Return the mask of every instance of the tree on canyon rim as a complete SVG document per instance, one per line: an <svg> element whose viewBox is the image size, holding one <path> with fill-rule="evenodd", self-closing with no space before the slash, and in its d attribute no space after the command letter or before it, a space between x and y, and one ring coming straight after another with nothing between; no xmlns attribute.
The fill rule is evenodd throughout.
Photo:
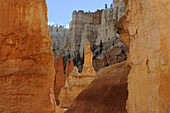
<svg viewBox="0 0 170 113"><path fill-rule="evenodd" d="M100 53L102 53L103 49L103 44L101 39L100 41Z"/></svg>
<svg viewBox="0 0 170 113"><path fill-rule="evenodd" d="M113 47L114 45L114 39L112 45Z"/></svg>
<svg viewBox="0 0 170 113"><path fill-rule="evenodd" d="M84 63L84 47L83 50L83 54L81 60L81 65L85 64Z"/></svg>
<svg viewBox="0 0 170 113"><path fill-rule="evenodd" d="M79 51L77 54L77 64L78 66L81 60L81 57Z"/></svg>
<svg viewBox="0 0 170 113"><path fill-rule="evenodd" d="M75 52L75 56L73 60L75 66L78 66L79 64L79 62L81 59L80 53L78 51L77 55Z"/></svg>
<svg viewBox="0 0 170 113"><path fill-rule="evenodd" d="M75 57L73 59L74 65L78 67L81 65L82 67L84 63L84 50L83 48L83 53L82 58L79 52L76 54L75 52Z"/></svg>
<svg viewBox="0 0 170 113"><path fill-rule="evenodd" d="M64 72L65 72L67 61L67 56L63 56L63 60Z"/></svg>
<svg viewBox="0 0 170 113"><path fill-rule="evenodd" d="M74 56L75 56L73 59L74 66L77 66L77 57L76 52Z"/></svg>

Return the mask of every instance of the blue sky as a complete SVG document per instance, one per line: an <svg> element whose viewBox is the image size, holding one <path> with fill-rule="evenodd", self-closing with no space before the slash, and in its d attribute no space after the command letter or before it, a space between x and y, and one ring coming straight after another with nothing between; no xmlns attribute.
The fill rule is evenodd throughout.
<svg viewBox="0 0 170 113"><path fill-rule="evenodd" d="M81 10L88 11L90 10L92 12L96 11L98 9L103 9L105 8L105 4L108 4L108 7L110 7L110 4L114 1L112 0L46 0L48 8L48 22L51 23L57 24L68 25L72 18L72 12L75 10Z"/></svg>

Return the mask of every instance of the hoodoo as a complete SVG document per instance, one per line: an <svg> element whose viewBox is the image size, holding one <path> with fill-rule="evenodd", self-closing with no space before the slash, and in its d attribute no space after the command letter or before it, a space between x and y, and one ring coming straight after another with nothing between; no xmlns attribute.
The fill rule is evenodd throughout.
<svg viewBox="0 0 170 113"><path fill-rule="evenodd" d="M66 77L69 77L69 74L73 71L74 67L74 62L73 64L72 55L70 61L71 62L67 61L66 68Z"/></svg>
<svg viewBox="0 0 170 113"><path fill-rule="evenodd" d="M62 54L60 54L60 56L57 61L54 62L55 71L56 71L55 75L54 90L55 97L56 101L58 100L58 96L60 92L62 87L64 87L65 83L66 77L64 73L63 62Z"/></svg>
<svg viewBox="0 0 170 113"><path fill-rule="evenodd" d="M69 76L66 81L65 86L66 87L63 87L59 96L60 106L64 108L66 108L70 106L70 105L79 93L88 85L95 79L95 75L96 73L92 65L92 54L91 49L90 42L87 42L87 43L84 56L85 60L85 61L82 73L79 73L77 67L75 67L73 71L69 74Z"/></svg>
<svg viewBox="0 0 170 113"><path fill-rule="evenodd" d="M52 50L52 42L49 33L48 27L46 0L0 0L0 112L2 113L6 112L11 113L22 113L26 112L33 113L50 113L54 112L55 106L56 106L54 92L53 93L55 69L54 68L54 56Z"/></svg>
<svg viewBox="0 0 170 113"><path fill-rule="evenodd" d="M92 62L93 54L91 50L91 46L89 40L86 45L84 57L84 64L83 68L82 75L95 75L96 73L93 67Z"/></svg>

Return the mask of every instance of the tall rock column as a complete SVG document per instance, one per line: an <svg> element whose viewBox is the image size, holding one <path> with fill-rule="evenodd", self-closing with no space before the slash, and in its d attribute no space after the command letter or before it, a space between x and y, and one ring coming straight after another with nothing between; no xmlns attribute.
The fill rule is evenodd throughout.
<svg viewBox="0 0 170 113"><path fill-rule="evenodd" d="M16 113L22 113L26 112L33 113L53 113L55 105L55 99L53 90L54 84L54 77L55 73L54 68L54 56L52 50L52 45L51 40L48 29L47 13L46 0L0 0L0 113L6 112L11 113L11 112Z"/></svg>
<svg viewBox="0 0 170 113"><path fill-rule="evenodd" d="M72 59L72 55L71 58L70 62L68 61L67 60L66 69L66 77L69 77L70 73L72 72L74 68L74 64Z"/></svg>
<svg viewBox="0 0 170 113"><path fill-rule="evenodd" d="M55 72L56 70L55 78L54 89L55 97L56 101L58 101L58 97L62 87L64 87L66 78L64 73L63 62L62 54L60 54L60 56L58 60L54 62Z"/></svg>
<svg viewBox="0 0 170 113"><path fill-rule="evenodd" d="M126 4L127 13L124 17L120 19L119 23L117 25L123 42L131 48L129 52L127 65L131 67L130 73L128 77L128 92L127 109L129 113L169 113L170 111L170 81L170 53L169 55L170 47L170 33L169 35L170 23L169 19L170 17L170 12L169 14L170 6L169 8L170 0L124 0Z"/></svg>
<svg viewBox="0 0 170 113"><path fill-rule="evenodd" d="M69 107L75 98L79 95L81 91L91 83L95 78L96 73L93 67L92 63L92 59L93 53L92 55L91 49L90 42L88 41L86 46L84 60L85 61L82 73L79 73L77 67L74 68L69 75L66 80L65 87L63 87L59 95L60 107L65 108Z"/></svg>
<svg viewBox="0 0 170 113"><path fill-rule="evenodd" d="M95 75L96 73L96 72L93 67L92 62L93 54L91 50L91 46L89 40L86 45L84 56L84 64L82 74L85 75Z"/></svg>

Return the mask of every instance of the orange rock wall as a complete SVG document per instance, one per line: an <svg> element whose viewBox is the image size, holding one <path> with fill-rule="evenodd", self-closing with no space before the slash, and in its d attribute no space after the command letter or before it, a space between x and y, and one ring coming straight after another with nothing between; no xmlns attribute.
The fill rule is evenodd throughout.
<svg viewBox="0 0 170 113"><path fill-rule="evenodd" d="M47 9L45 0L0 0L0 111L1 113L5 112L12 113L10 112L21 113L27 112L32 113L52 113L55 108L55 99L53 90L54 84L54 77L55 73L54 68L54 56L52 50L51 37L50 39L47 22Z"/></svg>
<svg viewBox="0 0 170 113"><path fill-rule="evenodd" d="M170 6L169 8L170 0L124 0L126 4L127 15L122 18L117 25L121 34L122 41L130 47L128 58L127 65L131 67L130 73L128 77L128 92L127 109L129 113L169 113L170 111L170 81L170 53L169 55L170 47L170 33L169 35L170 23L169 19L170 17Z"/></svg>

